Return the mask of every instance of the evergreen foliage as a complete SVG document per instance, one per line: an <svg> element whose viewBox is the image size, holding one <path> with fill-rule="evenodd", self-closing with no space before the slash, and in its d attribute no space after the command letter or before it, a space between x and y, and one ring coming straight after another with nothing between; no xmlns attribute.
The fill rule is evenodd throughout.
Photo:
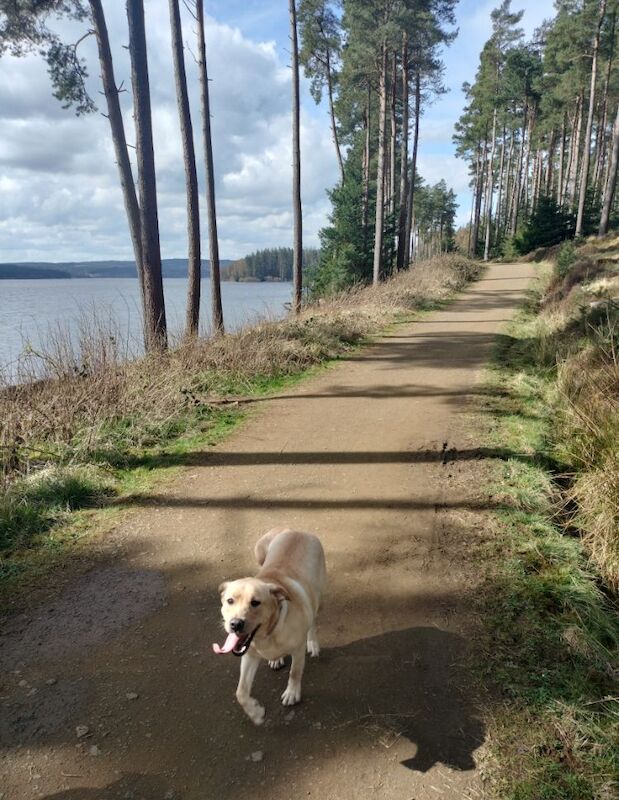
<svg viewBox="0 0 619 800"><path fill-rule="evenodd" d="M602 205L610 205L608 218L617 207L617 199L609 190L617 181L617 160L611 157L619 135L619 125L612 129L619 101L619 79L616 54L618 0L557 0L555 18L545 21L528 43L518 25L523 12L513 12L509 0L505 0L491 13L493 31L480 56L480 62L474 83L463 87L467 102L453 135L458 155L469 162L473 200L469 253L487 257L504 252L511 239L518 251L557 242L575 233L592 234L599 228Z"/></svg>
<svg viewBox="0 0 619 800"><path fill-rule="evenodd" d="M301 56L316 102L328 94L334 143L340 163L341 179L329 193L332 206L329 223L321 233L321 256L317 269L312 271L312 293L323 294L357 283L381 280L418 255L412 243L421 243L420 251L433 254L451 247L455 196L443 185L430 196L427 189L419 200L433 210L418 216L416 191L421 184L416 165L420 122L424 108L438 95L443 93L441 49L454 39L454 0L299 0Z"/></svg>
<svg viewBox="0 0 619 800"><path fill-rule="evenodd" d="M523 230L514 238L514 244L518 252L523 254L539 247L546 247L558 244L574 236L575 226L575 218L573 213L563 207L559 206L553 197L544 195L540 197L534 210L529 217Z"/></svg>
<svg viewBox="0 0 619 800"><path fill-rule="evenodd" d="M233 262L222 270L225 279L236 281L292 281L293 275L293 248L280 247L282 248L269 248L256 251L238 260ZM303 269L310 269L316 265L318 258L318 251L314 249L305 249L303 253Z"/></svg>

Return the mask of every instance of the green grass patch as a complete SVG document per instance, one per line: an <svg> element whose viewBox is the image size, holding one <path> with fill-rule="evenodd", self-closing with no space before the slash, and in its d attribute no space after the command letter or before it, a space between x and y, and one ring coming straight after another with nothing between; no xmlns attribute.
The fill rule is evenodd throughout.
<svg viewBox="0 0 619 800"><path fill-rule="evenodd" d="M483 603L487 637L480 666L487 684L494 687L493 705L498 700L489 728L491 781L493 794L503 800L606 800L619 794L619 700L617 691L619 631L617 608L589 557L582 538L570 527L563 490L569 466L556 445L557 363L543 357L548 326L540 323L537 313L544 283L533 289L527 305L498 341L488 381L484 410L488 413L490 443L521 455L493 465L494 476L490 490L498 505L491 540L485 545L488 570Z"/></svg>

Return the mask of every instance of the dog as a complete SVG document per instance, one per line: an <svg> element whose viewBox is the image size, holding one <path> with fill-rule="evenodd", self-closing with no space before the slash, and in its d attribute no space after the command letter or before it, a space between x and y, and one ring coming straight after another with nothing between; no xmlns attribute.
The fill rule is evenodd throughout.
<svg viewBox="0 0 619 800"><path fill-rule="evenodd" d="M299 532L286 528L274 528L259 539L254 550L260 569L256 576L223 582L219 587L222 605L223 624L228 635L224 645L212 644L216 654L232 653L241 657L240 676L236 694L237 701L255 725L262 725L266 711L250 694L260 660L267 660L272 669L282 668L286 655L293 656L287 686L281 697L284 706L293 705L301 701L301 682L305 664L306 650L313 657L319 656L319 646L316 635L316 620L326 579L326 568L324 552L320 540L313 534Z"/></svg>

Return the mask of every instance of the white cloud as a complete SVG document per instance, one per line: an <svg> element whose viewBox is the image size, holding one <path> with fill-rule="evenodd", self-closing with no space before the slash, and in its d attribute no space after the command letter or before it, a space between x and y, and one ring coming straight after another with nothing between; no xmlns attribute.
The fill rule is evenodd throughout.
<svg viewBox="0 0 619 800"><path fill-rule="evenodd" d="M0 163L3 185L11 188L0 196L0 260L68 260L90 258L131 257L131 248L107 121L101 114L77 118L52 98L45 66L37 56L22 59L4 58L0 61ZM207 18L207 37L220 249L223 257L236 257L258 247L288 245L292 241L291 194L290 71L273 41L252 42L235 27ZM163 256L179 256L186 252L184 175L172 64L166 0L154 0L147 4L147 29ZM326 116L302 114L303 192L306 245L315 244L327 210L325 190L337 180L337 168ZM202 196L204 180L197 71L192 53L195 36L193 20L184 18L186 55ZM107 2L106 8L115 57L116 78L129 87L129 65L125 45L127 36L123 4ZM95 42L86 40L82 51L89 64L91 92L100 105ZM129 143L133 140L130 91L121 95ZM206 222L203 214L203 248L207 257Z"/></svg>

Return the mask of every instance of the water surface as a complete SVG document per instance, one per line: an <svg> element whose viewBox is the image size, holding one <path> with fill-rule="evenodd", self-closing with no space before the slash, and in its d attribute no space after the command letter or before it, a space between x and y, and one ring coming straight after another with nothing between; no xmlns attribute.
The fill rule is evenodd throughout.
<svg viewBox="0 0 619 800"><path fill-rule="evenodd" d="M142 316L137 278L75 278L71 279L0 280L0 369L13 375L18 358L29 349L39 350L45 346L54 330L65 330L75 342L79 337L79 331L84 319L98 318L104 327L111 326L122 340L128 356L140 353L142 346ZM292 287L291 283L248 283L222 282L222 300L226 329L231 331L263 317L282 317L286 312L285 304L291 301ZM180 336L184 328L187 282L186 278L166 278L164 282L168 328L172 338ZM207 277L201 283L201 331L206 334L210 329L210 281Z"/></svg>

